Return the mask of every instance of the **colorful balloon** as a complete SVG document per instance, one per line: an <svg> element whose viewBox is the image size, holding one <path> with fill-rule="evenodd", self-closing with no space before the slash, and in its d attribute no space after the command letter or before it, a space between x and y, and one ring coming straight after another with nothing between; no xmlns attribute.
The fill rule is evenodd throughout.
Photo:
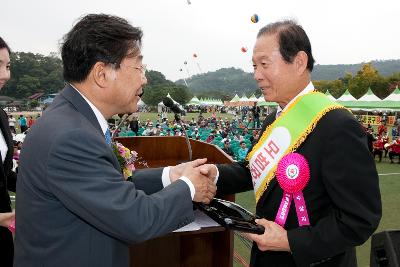
<svg viewBox="0 0 400 267"><path fill-rule="evenodd" d="M251 20L253 23L257 23L259 20L259 18L257 14L255 14L251 16Z"/></svg>
<svg viewBox="0 0 400 267"><path fill-rule="evenodd" d="M248 49L246 47L242 47L241 50L243 53L247 52Z"/></svg>

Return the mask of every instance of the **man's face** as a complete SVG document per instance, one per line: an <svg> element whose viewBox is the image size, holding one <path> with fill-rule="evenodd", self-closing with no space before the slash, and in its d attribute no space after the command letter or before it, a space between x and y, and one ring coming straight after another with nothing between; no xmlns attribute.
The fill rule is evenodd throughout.
<svg viewBox="0 0 400 267"><path fill-rule="evenodd" d="M272 35L261 35L256 41L253 51L253 57L254 77L258 84L258 85L262 92L266 101L272 101L284 106L293 98L297 95L297 87L294 81L296 80L296 75L295 64L291 64L284 61L279 50L279 45L276 34Z"/></svg>
<svg viewBox="0 0 400 267"><path fill-rule="evenodd" d="M120 64L120 68L113 70L115 73L115 78L113 82L110 94L111 94L109 99L112 104L117 106L118 112L123 114L128 113L133 113L137 111L137 104L140 99L139 95L143 92L143 86L147 84L147 79L146 79L142 63L142 55L138 56L132 57L125 57Z"/></svg>

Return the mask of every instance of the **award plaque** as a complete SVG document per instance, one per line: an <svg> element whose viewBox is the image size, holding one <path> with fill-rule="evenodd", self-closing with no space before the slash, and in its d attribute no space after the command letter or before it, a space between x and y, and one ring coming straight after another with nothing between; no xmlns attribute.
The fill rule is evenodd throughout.
<svg viewBox="0 0 400 267"><path fill-rule="evenodd" d="M223 226L229 229L238 231L245 232L260 234L264 234L264 227L255 223L255 219L258 219L258 217L250 212L239 205L235 203L228 201L220 199L214 198L209 204L197 203L196 202L195 206L217 222Z"/></svg>

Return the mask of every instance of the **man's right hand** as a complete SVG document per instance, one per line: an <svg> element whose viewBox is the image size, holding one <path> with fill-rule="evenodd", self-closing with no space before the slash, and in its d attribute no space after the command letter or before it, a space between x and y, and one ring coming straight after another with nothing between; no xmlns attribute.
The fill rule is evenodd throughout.
<svg viewBox="0 0 400 267"><path fill-rule="evenodd" d="M195 188L195 193L193 201L200 202L208 204L214 197L216 193L216 186L213 181L206 176L202 174L200 166L194 162L189 162L191 163L187 163L181 175L187 177L191 181Z"/></svg>

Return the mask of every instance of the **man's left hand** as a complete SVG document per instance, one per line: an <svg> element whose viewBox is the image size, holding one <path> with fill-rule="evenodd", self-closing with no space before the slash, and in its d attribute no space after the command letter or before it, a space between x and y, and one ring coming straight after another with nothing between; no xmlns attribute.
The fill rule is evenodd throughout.
<svg viewBox="0 0 400 267"><path fill-rule="evenodd" d="M264 234L260 235L256 234L244 234L247 238L255 242L261 251L286 251L290 252L289 241L288 243L287 232L283 227L272 221L269 221L264 219L255 220L257 224L264 226L265 230Z"/></svg>

